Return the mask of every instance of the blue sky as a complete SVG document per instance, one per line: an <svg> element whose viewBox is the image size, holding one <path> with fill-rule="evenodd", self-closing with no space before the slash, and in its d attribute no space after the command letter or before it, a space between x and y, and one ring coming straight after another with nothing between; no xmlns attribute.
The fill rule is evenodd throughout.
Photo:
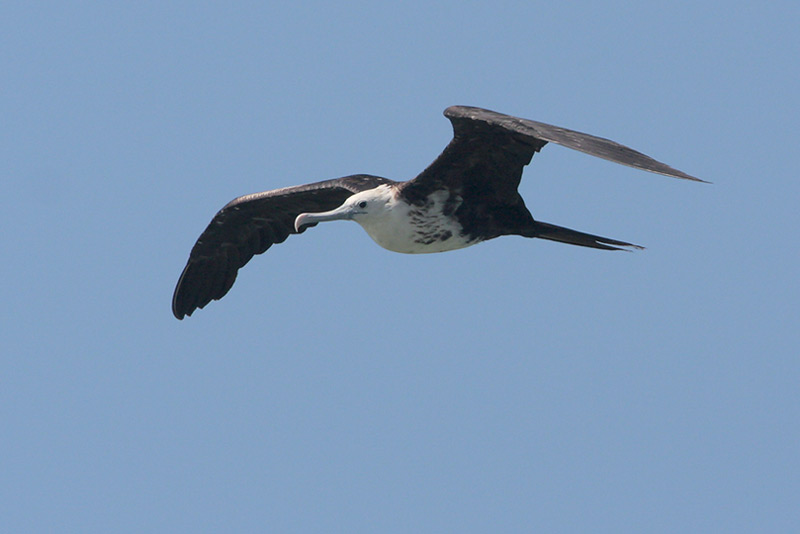
<svg viewBox="0 0 800 534"><path fill-rule="evenodd" d="M0 9L0 171L3 181L0 337L0 517L10 532L786 532L800 523L798 204L799 14L796 3L702 2L415 2L342 2L5 2ZM526 170L520 191L537 219L647 246L641 253L612 253L511 236L443 255L405 256L380 249L353 223L329 223L275 247L246 266L229 295L180 323L170 313L170 296L193 243L218 208L242 194L362 172L410 180L440 153L452 134L442 109L453 104L475 105L609 137L714 184L696 184L637 171L554 146L546 147Z"/></svg>

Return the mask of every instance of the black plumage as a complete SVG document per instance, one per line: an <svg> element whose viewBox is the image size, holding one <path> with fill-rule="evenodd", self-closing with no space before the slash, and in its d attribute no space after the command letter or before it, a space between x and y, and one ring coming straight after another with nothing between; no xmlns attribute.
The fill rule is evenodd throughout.
<svg viewBox="0 0 800 534"><path fill-rule="evenodd" d="M174 293L172 307L174 315L179 319L225 295L234 283L237 273L254 255L264 253L271 245L283 242L290 234L304 232L305 227L294 228L299 214L330 211L340 206L352 195L386 185L394 187L401 200L413 207L423 210L435 193L445 191L450 195L438 216L454 218L462 230L460 238L466 245L509 234L541 238L600 249L641 248L632 244L577 231L534 220L517 191L524 167L542 147L551 142L632 167L682 179L702 181L614 141L534 121L514 117L474 107L454 106L444 111L454 127L454 138L440 156L416 178L407 182L397 182L372 175L358 175L248 195L235 199L219 211L195 244Z"/></svg>
<svg viewBox="0 0 800 534"><path fill-rule="evenodd" d="M354 193L373 188L379 185L394 182L380 177L367 175L356 175L315 183L252 194L236 198L218 212L198 239L191 251L189 259L175 289L172 304L173 313L179 320L214 300L222 298L232 286L239 270L255 255L263 253L274 244L282 243L291 234L304 232L305 228L297 232L294 228L295 218L302 212L327 211L338 206Z"/></svg>

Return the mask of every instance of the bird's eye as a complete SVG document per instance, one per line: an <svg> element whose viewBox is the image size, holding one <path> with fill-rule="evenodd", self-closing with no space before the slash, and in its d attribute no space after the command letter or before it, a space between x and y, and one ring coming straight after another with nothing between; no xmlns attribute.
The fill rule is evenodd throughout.
<svg viewBox="0 0 800 534"><path fill-rule="evenodd" d="M367 207L367 203L366 201L362 201L358 203L358 207L363 209Z"/></svg>

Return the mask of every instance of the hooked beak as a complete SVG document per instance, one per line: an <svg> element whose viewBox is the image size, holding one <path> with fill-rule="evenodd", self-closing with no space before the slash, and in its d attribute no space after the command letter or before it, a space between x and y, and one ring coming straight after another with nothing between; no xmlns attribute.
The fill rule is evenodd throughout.
<svg viewBox="0 0 800 534"><path fill-rule="evenodd" d="M336 220L348 220L353 218L354 211L353 207L345 204L331 211L316 213L303 213L297 216L294 224L295 230L299 233L304 227L322 222Z"/></svg>

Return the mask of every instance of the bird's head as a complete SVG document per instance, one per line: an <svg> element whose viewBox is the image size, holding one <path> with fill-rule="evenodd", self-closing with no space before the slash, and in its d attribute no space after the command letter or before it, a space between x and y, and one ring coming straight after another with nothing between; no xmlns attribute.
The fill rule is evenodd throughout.
<svg viewBox="0 0 800 534"><path fill-rule="evenodd" d="M393 189L390 185L382 185L376 188L360 192L348 197L341 206L330 211L315 213L302 213L295 218L295 230L299 232L306 226L321 222L337 220L352 220L364 224L385 214L394 198Z"/></svg>

